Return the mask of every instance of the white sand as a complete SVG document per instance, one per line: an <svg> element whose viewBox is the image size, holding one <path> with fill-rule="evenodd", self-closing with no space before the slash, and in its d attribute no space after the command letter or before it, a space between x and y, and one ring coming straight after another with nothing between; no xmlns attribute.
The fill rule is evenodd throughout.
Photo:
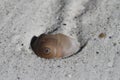
<svg viewBox="0 0 120 80"><path fill-rule="evenodd" d="M0 0L0 36L1 34L0 41L0 80L120 80L120 0ZM49 32L57 28L57 30L53 33L58 33L58 32L66 34L71 36L79 40L81 44L84 44L88 38L90 39L84 49L78 54L66 59L53 60L48 60L37 57L32 51L29 46L31 38L35 35L39 35L45 32ZM106 38L100 38L98 37L100 33L106 33Z"/></svg>

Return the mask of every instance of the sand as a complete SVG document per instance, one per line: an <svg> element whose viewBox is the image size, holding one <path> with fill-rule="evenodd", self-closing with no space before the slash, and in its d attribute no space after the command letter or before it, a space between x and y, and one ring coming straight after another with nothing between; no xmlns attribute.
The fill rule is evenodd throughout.
<svg viewBox="0 0 120 80"><path fill-rule="evenodd" d="M0 0L0 56L0 80L120 80L120 0ZM30 47L30 43L31 39L35 34L37 36L43 33L63 33L72 37L76 38L83 46L88 39L87 45L78 54L68 58L64 59L53 59L49 60L38 57L34 54Z"/></svg>

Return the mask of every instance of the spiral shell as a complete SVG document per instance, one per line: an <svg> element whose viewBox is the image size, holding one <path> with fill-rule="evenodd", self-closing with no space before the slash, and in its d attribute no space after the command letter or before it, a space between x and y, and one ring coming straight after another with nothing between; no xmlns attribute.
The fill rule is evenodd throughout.
<svg viewBox="0 0 120 80"><path fill-rule="evenodd" d="M34 37L31 42L31 46L33 51L34 51L36 55L40 57L49 59L54 58L62 58L67 57L75 53L79 50L80 46L80 43L76 40L75 39L60 33L56 34L43 34L38 37Z"/></svg>

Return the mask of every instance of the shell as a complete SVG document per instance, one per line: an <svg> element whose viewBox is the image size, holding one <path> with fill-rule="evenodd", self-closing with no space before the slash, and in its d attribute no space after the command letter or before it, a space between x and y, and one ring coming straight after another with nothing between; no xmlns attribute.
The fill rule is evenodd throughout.
<svg viewBox="0 0 120 80"><path fill-rule="evenodd" d="M32 49L35 53L37 56L48 59L57 58L62 58L70 56L75 53L80 49L80 43L76 40L75 39L60 33L56 34L43 34L38 37L35 37L35 35L33 39L32 37L31 45Z"/></svg>

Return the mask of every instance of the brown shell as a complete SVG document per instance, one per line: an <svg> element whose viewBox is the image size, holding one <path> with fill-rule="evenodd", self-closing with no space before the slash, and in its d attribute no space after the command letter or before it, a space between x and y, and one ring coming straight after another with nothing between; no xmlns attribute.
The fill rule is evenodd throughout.
<svg viewBox="0 0 120 80"><path fill-rule="evenodd" d="M31 46L36 55L40 57L49 59L54 58L61 58L69 56L73 54L78 51L78 50L80 46L79 42L76 41L76 40L65 35L60 33L56 34L43 34L38 37L36 37L36 39L31 42Z"/></svg>

